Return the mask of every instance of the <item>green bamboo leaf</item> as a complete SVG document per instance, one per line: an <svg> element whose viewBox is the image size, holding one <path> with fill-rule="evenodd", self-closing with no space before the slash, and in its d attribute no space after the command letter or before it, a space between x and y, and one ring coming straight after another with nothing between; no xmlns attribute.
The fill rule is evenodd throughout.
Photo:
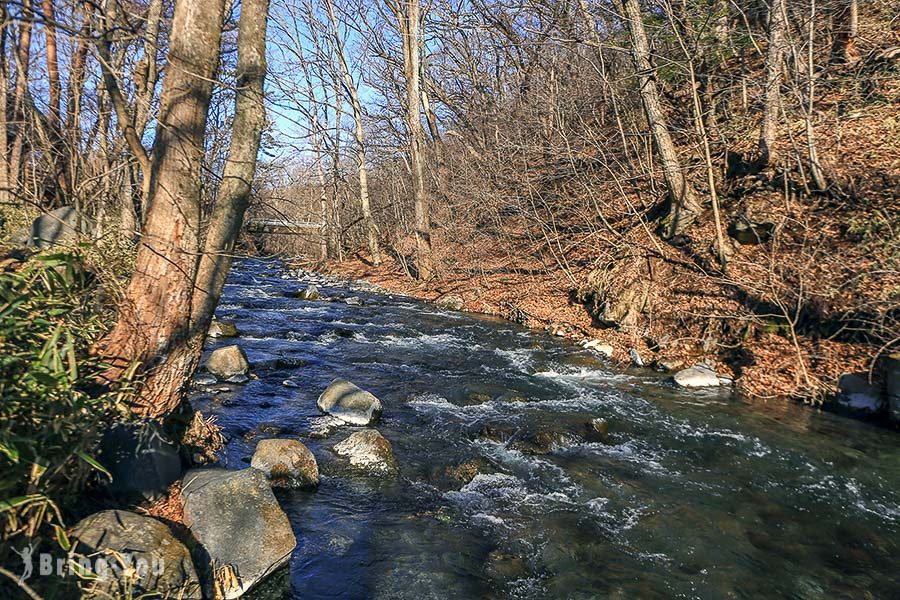
<svg viewBox="0 0 900 600"><path fill-rule="evenodd" d="M46 497L40 494L30 494L32 495L21 496L5 499L0 499L0 513L5 512L40 501L46 500Z"/></svg>
<svg viewBox="0 0 900 600"><path fill-rule="evenodd" d="M58 525L53 524L53 529L54 527L57 542L62 549L67 552L71 549L71 543L64 529Z"/></svg>
<svg viewBox="0 0 900 600"><path fill-rule="evenodd" d="M75 452L80 458L95 469L106 475L111 481L113 478L110 472L101 464L95 459L84 452L79 450Z"/></svg>

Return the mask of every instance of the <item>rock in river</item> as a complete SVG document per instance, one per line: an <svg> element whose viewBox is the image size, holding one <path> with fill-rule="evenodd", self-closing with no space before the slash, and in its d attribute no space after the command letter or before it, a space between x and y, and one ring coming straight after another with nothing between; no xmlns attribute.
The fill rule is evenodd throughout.
<svg viewBox="0 0 900 600"><path fill-rule="evenodd" d="M367 426L377 422L382 413L382 405L379 399L370 393L345 380L335 379L318 398L317 407L323 412L336 417L349 424Z"/></svg>
<svg viewBox="0 0 900 600"><path fill-rule="evenodd" d="M215 338L222 337L237 337L241 334L234 323L230 321L224 321L214 320L210 325L207 336Z"/></svg>
<svg viewBox="0 0 900 600"><path fill-rule="evenodd" d="M129 597L144 593L158 593L170 598L201 598L199 579L187 548L172 535L167 526L153 518L121 510L106 510L86 517L75 526L70 535L73 547L79 553L89 557L89 561L98 577L93 591L97 596L114 597ZM132 579L126 582L125 561L129 561L133 568L130 572Z"/></svg>
<svg viewBox="0 0 900 600"><path fill-rule="evenodd" d="M451 310L458 311L462 310L464 306L464 302L463 298L457 295L444 295L434 301L435 305L446 310Z"/></svg>
<svg viewBox="0 0 900 600"><path fill-rule="evenodd" d="M189 471L183 480L182 497L185 523L201 545L206 562L203 566L205 597L213 597L213 578L208 571L211 564L216 568L215 585L219 588L215 596L227 599L237 598L288 562L297 542L289 521L273 494L265 474L253 468L236 471L215 468Z"/></svg>
<svg viewBox="0 0 900 600"><path fill-rule="evenodd" d="M273 487L306 488L311 488L319 485L319 469L315 458L311 451L303 444L297 440L283 439L264 439L258 443L251 461L251 466L265 473Z"/></svg>
<svg viewBox="0 0 900 600"><path fill-rule="evenodd" d="M295 299L311 301L320 299L321 295L318 289L315 285L310 284L307 288L297 291L290 296Z"/></svg>
<svg viewBox="0 0 900 600"><path fill-rule="evenodd" d="M705 365L699 364L677 372L674 376L675 383L683 387L697 388L702 387L718 387L720 383L717 373L712 369Z"/></svg>
<svg viewBox="0 0 900 600"><path fill-rule="evenodd" d="M334 446L334 452L340 456L349 458L351 466L368 474L387 476L397 475L398 471L396 460L390 442L374 429L368 429L351 434L348 438Z"/></svg>
<svg viewBox="0 0 900 600"><path fill-rule="evenodd" d="M231 345L214 350L205 364L207 371L221 380L228 380L234 378L239 379L246 378L249 372L249 365L246 354L240 346L236 345Z"/></svg>

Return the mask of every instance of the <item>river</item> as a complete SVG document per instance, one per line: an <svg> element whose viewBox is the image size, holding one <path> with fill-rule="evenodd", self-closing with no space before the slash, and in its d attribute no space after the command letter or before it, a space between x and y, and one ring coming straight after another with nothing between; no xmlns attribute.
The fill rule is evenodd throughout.
<svg viewBox="0 0 900 600"><path fill-rule="evenodd" d="M339 598L900 598L900 440L895 432L786 402L750 403L723 392L676 391L664 376L648 370L621 370L569 342L489 317L441 310L427 303L311 274L296 276L276 261L244 260L235 265L216 314L236 323L257 379L195 392L192 404L216 418L228 441L223 460L229 468L245 468L259 438L296 436L315 453L323 476L318 491L277 491L299 541L290 564L291 597L298 599ZM351 381L381 397L385 413L377 428L392 442L401 471L395 480L355 476L329 449L352 430L346 427L324 438L318 433L324 420L314 405L319 394L337 376ZM485 426L562 433L568 441L546 454L523 454L501 439L480 435ZM595 417L609 423L608 440L583 439L584 424ZM288 296L311 282L334 301L300 301ZM477 466L475 478L455 479L452 470L466 464ZM210 342L208 350L236 340L222 339Z"/></svg>

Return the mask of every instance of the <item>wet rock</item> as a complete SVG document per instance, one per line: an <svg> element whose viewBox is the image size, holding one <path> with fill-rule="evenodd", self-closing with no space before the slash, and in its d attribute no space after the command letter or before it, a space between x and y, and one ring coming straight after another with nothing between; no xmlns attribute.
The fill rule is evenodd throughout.
<svg viewBox="0 0 900 600"><path fill-rule="evenodd" d="M310 301L317 300L321 298L321 294L316 286L311 284L306 288L293 293L291 296L292 298L301 300Z"/></svg>
<svg viewBox="0 0 900 600"><path fill-rule="evenodd" d="M585 348L607 357L610 358L613 356L614 350L613 346L600 340L595 339L586 341L581 345Z"/></svg>
<svg viewBox="0 0 900 600"><path fill-rule="evenodd" d="M320 411L336 417L350 424L365 426L370 425L378 421L382 413L382 405L380 400L372 394L345 380L335 379L318 398L317 405Z"/></svg>
<svg viewBox="0 0 900 600"><path fill-rule="evenodd" d="M580 441L573 435L566 432L550 431L538 431L536 432L529 432L510 441L508 445L510 448L528 455L541 455L548 454L559 448L564 448L572 445Z"/></svg>
<svg viewBox="0 0 900 600"><path fill-rule="evenodd" d="M355 332L353 330L345 328L336 328L332 331L339 337L347 339L355 337Z"/></svg>
<svg viewBox="0 0 900 600"><path fill-rule="evenodd" d="M768 222L754 222L742 215L728 225L728 235L739 243L745 245L756 245L768 242L771 238L775 228L775 224Z"/></svg>
<svg viewBox="0 0 900 600"><path fill-rule="evenodd" d="M641 368L645 366L645 364L642 358L636 349L632 348L628 350L629 357L633 366Z"/></svg>
<svg viewBox="0 0 900 600"><path fill-rule="evenodd" d="M219 381L215 376L202 374L199 374L194 377L193 382L194 387L206 387L214 385Z"/></svg>
<svg viewBox="0 0 900 600"><path fill-rule="evenodd" d="M319 472L316 460L311 451L303 444L297 440L283 439L265 439L258 443L251 461L251 466L263 472L268 478L273 487L302 488L311 488L319 485Z"/></svg>
<svg viewBox="0 0 900 600"><path fill-rule="evenodd" d="M706 365L699 364L677 372L674 376L674 380L676 384L682 387L694 388L707 387L716 387L720 385L717 373Z"/></svg>
<svg viewBox="0 0 900 600"><path fill-rule="evenodd" d="M888 356L883 363L885 386L890 418L895 421L900 422L900 353L896 353Z"/></svg>
<svg viewBox="0 0 900 600"><path fill-rule="evenodd" d="M74 549L81 554L90 556L90 563L98 576L92 595L108 597L135 597L142 593L157 594L174 598L201 598L200 582L188 549L172 535L167 526L153 518L121 510L107 510L90 515L81 521L71 530L70 537ZM134 570L125 570L129 560ZM110 568L104 570L103 563Z"/></svg>
<svg viewBox="0 0 900 600"><path fill-rule="evenodd" d="M347 424L344 421L336 417L328 415L322 417L311 419L308 437L312 439L324 439L329 437L341 428Z"/></svg>
<svg viewBox="0 0 900 600"><path fill-rule="evenodd" d="M529 570L525 562L521 557L505 553L499 550L495 550L489 553L485 565L485 571L490 578L503 581L511 581L528 578L529 574Z"/></svg>
<svg viewBox="0 0 900 600"><path fill-rule="evenodd" d="M215 338L224 337L238 337L240 333L235 324L230 321L224 321L214 320L210 325L207 336Z"/></svg>
<svg viewBox="0 0 900 600"><path fill-rule="evenodd" d="M247 383L250 379L250 377L244 374L237 374L229 377L225 380L226 383L235 384L242 384Z"/></svg>
<svg viewBox="0 0 900 600"><path fill-rule="evenodd" d="M66 206L54 210L35 219L30 227L23 228L13 233L10 237L9 242L14 245L40 249L45 249L57 245L71 245L78 241L79 236L89 236L93 234L93 226L88 219L72 207Z"/></svg>
<svg viewBox="0 0 900 600"><path fill-rule="evenodd" d="M358 297L354 296L350 297L344 299L345 304L352 306L362 306L364 303L362 299Z"/></svg>
<svg viewBox="0 0 900 600"><path fill-rule="evenodd" d="M434 301L435 305L446 310L461 311L464 306L464 302L463 298L457 295L449 295L449 294L440 297Z"/></svg>
<svg viewBox="0 0 900 600"><path fill-rule="evenodd" d="M205 367L208 372L223 381L236 376L242 376L247 377L249 373L249 365L246 354L240 346L236 345L231 345L214 350L206 362Z"/></svg>
<svg viewBox="0 0 900 600"><path fill-rule="evenodd" d="M655 361L654 366L655 370L665 373L670 373L678 371L683 365L681 361L666 359L662 359Z"/></svg>
<svg viewBox="0 0 900 600"><path fill-rule="evenodd" d="M518 430L513 426L500 423L491 423L483 426L477 433L477 437L499 443L505 443L514 437Z"/></svg>
<svg viewBox="0 0 900 600"><path fill-rule="evenodd" d="M352 434L347 438L334 446L334 452L338 455L349 459L351 466L358 470L367 474L382 476L395 476L398 472L398 468L390 442L374 429L367 429Z"/></svg>
<svg viewBox="0 0 900 600"><path fill-rule="evenodd" d="M99 459L113 477L107 488L112 494L128 497L138 497L149 500L155 500L166 493L170 485L180 478L182 473L182 463L177 444L153 421L114 424L105 434L100 445Z"/></svg>
<svg viewBox="0 0 900 600"><path fill-rule="evenodd" d="M445 468L443 472L453 483L453 487L458 488L466 485L472 481L477 475L485 473L490 473L494 471L493 467L485 460L481 458L476 458L467 461L459 465Z"/></svg>
<svg viewBox="0 0 900 600"><path fill-rule="evenodd" d="M869 383L868 376L861 374L844 374L839 377L838 386L839 392L838 401L849 408L858 411L872 413L878 412L882 407L882 401L879 390L873 385Z"/></svg>
<svg viewBox="0 0 900 600"><path fill-rule="evenodd" d="M201 545L205 561L202 565L205 597L237 598L287 563L297 543L287 517L280 507L264 474L255 468L232 471L217 468L189 471L183 480L182 497L185 523ZM216 573L210 572L214 564ZM214 581L218 590L214 593Z"/></svg>
<svg viewBox="0 0 900 600"><path fill-rule="evenodd" d="M600 418L595 418L588 422L587 425L588 429L600 435L604 436L608 435L609 431L609 426L608 422L604 419Z"/></svg>

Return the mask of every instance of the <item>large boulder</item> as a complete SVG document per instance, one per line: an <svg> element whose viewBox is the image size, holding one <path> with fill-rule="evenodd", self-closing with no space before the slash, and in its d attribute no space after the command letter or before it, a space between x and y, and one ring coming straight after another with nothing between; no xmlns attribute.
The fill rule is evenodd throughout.
<svg viewBox="0 0 900 600"><path fill-rule="evenodd" d="M890 418L895 421L900 422L900 353L896 353L888 356L884 362L884 373L887 399Z"/></svg>
<svg viewBox="0 0 900 600"><path fill-rule="evenodd" d="M264 473L252 468L236 471L215 468L189 471L183 480L182 497L185 523L202 547L204 584L204 591L207 597L238 598L265 578L287 564L296 545L296 540L287 517L278 504Z"/></svg>
<svg viewBox="0 0 900 600"><path fill-rule="evenodd" d="M366 474L381 476L395 476L398 472L398 468L391 443L376 430L372 429L366 429L352 434L347 438L334 446L334 452L340 456L348 458L351 466L355 469Z"/></svg>
<svg viewBox="0 0 900 600"><path fill-rule="evenodd" d="M160 594L164 597L179 598L202 598L200 583L188 549L172 535L167 526L152 518L121 510L106 510L86 517L73 528L70 535L74 550L87 558L87 563L98 577L91 591L91 596L116 597L137 596L141 593Z"/></svg>
<svg viewBox="0 0 900 600"><path fill-rule="evenodd" d="M71 206L65 206L54 210L35 219L30 227L21 229L10 236L10 242L14 244L39 249L43 249L58 245L71 245L78 241L79 236L91 235L93 228L88 219Z"/></svg>
<svg viewBox="0 0 900 600"><path fill-rule="evenodd" d="M694 388L711 387L716 387L720 385L719 378L716 371L705 365L699 364L677 372L673 378L676 384L682 387Z"/></svg>
<svg viewBox="0 0 900 600"><path fill-rule="evenodd" d="M100 445L99 460L111 474L112 480L106 488L116 495L154 500L166 493L170 485L182 476L182 462L177 444L153 421L114 424L105 434Z"/></svg>
<svg viewBox="0 0 900 600"><path fill-rule="evenodd" d="M643 275L642 266L624 264L605 268L596 269L589 273L585 282L577 291L576 299L584 304L588 312L599 325L607 327L630 327L639 323L642 314L648 303L651 286L650 281Z"/></svg>
<svg viewBox="0 0 900 600"><path fill-rule="evenodd" d="M347 423L354 425L368 426L377 422L381 415L383 410L381 401L372 394L345 380L335 379L317 399L317 407L323 412L336 417Z"/></svg>
<svg viewBox="0 0 900 600"><path fill-rule="evenodd" d="M259 442L251 460L251 466L265 473L273 487L304 488L315 487L319 485L319 472L316 460L311 451L303 444L297 440L283 439L266 439Z"/></svg>
<svg viewBox="0 0 900 600"><path fill-rule="evenodd" d="M249 365L247 357L245 353L241 347L237 345L230 345L216 349L212 352L205 365L207 371L221 380L234 380L238 381L246 379L249 373Z"/></svg>

